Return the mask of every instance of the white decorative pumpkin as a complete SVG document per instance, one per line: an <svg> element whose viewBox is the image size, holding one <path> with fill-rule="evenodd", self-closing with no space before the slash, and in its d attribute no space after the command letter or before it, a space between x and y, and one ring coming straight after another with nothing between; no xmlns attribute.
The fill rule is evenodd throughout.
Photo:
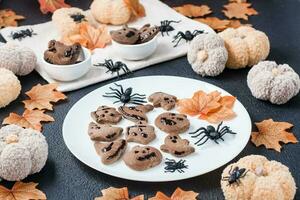
<svg viewBox="0 0 300 200"><path fill-rule="evenodd" d="M16 125L9 125L1 128L0 131L0 178L10 181L17 181L21 180L25 178L29 175L39 172L44 166L46 162L48 155L48 145L46 141L44 136L39 132L35 130L31 129L24 129Z"/></svg>

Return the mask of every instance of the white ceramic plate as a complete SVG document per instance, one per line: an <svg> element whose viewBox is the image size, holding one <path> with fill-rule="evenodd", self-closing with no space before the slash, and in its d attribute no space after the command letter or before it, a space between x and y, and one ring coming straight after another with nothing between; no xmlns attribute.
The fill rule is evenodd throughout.
<svg viewBox="0 0 300 200"><path fill-rule="evenodd" d="M63 126L63 137L67 146L74 156L87 165L99 171L113 176L131 180L154 182L171 181L185 179L201 175L214 170L229 162L241 152L247 143L249 139L251 131L251 121L249 115L243 105L237 100L234 106L234 110L238 116L231 120L223 123L229 127L238 134L234 135L228 134L223 137L225 141L220 141L219 145L210 140L201 146L195 146L196 152L184 158L188 167L184 173L175 172L173 173L166 173L164 169L165 166L164 159L160 165L145 171L134 171L126 166L122 159L111 165L105 165L101 163L100 158L95 151L94 146L87 133L88 125L92 120L90 113L95 110L101 105L114 106L120 106L120 104L115 105L111 103L115 100L113 99L101 97L104 93L109 91L109 87L114 85L108 84L91 92L78 101L70 110L65 119ZM155 92L160 91L174 95L179 98L190 98L196 90L202 90L209 92L216 90L220 91L224 95L230 94L218 87L201 81L186 78L169 76L146 76L142 77L122 80L115 83L123 84L124 88L133 87L134 92L149 95ZM189 132L193 131L200 127L209 125L206 121L197 119L197 117L189 117L191 124ZM166 133L163 132L156 128L157 138L149 144L159 149L164 140ZM157 108L147 114L150 124L154 124L155 117L165 111L160 108ZM198 140L190 137L187 132L179 136L189 140L192 145ZM133 123L123 119L117 126L126 127ZM163 158L179 159L174 157L169 154L163 153ZM129 143L127 150L137 144L135 143Z"/></svg>

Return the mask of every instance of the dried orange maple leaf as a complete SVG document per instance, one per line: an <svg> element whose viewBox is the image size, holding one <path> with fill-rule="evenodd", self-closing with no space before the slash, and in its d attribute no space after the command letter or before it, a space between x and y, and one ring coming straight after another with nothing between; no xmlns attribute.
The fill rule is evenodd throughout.
<svg viewBox="0 0 300 200"><path fill-rule="evenodd" d="M23 103L25 104L25 108L31 110L35 109L42 110L44 109L49 110L53 110L53 106L50 102L58 102L59 100L63 100L67 98L63 93L56 91L56 89L58 85L56 84L49 84L43 85L39 84L35 86L29 91L25 94L31 98L28 100L24 100Z"/></svg>
<svg viewBox="0 0 300 200"><path fill-rule="evenodd" d="M109 33L106 25L101 25L97 28L95 28L87 23L81 23L80 26L79 30L79 34L70 35L65 37L63 40L64 43L71 44L78 42L79 43L83 46L91 50L93 50L97 48L103 48L108 44L111 42L111 37Z"/></svg>
<svg viewBox="0 0 300 200"><path fill-rule="evenodd" d="M40 9L43 14L47 14L49 12L53 13L56 10L60 8L66 7L70 7L70 5L65 3L64 0L39 0L40 5Z"/></svg>
<svg viewBox="0 0 300 200"><path fill-rule="evenodd" d="M101 191L103 196L99 197L96 197L95 200L144 200L144 196L142 195L133 198L129 198L128 188L127 187L119 188L110 187L110 188L105 189Z"/></svg>
<svg viewBox="0 0 300 200"><path fill-rule="evenodd" d="M34 110L25 110L21 117L20 115L19 115L15 113L10 113L8 117L3 120L3 124L14 124L20 126L24 128L31 128L36 130L41 131L42 127L41 122L49 122L54 121L54 117L53 119L51 116L44 113L46 111Z"/></svg>
<svg viewBox="0 0 300 200"><path fill-rule="evenodd" d="M286 131L287 130L292 128L293 126L294 125L287 122L274 122L273 119L268 119L258 123L255 123L258 129L258 132L252 132L251 137L251 141L257 146L263 145L268 149L273 149L279 152L281 151L281 147L280 142L287 143L297 143L298 141L294 134Z"/></svg>
<svg viewBox="0 0 300 200"><path fill-rule="evenodd" d="M9 26L18 26L18 22L16 21L21 20L25 19L25 17L20 15L15 15L17 14L13 11L9 9L3 9L5 10L0 10L0 28L6 27Z"/></svg>
<svg viewBox="0 0 300 200"><path fill-rule="evenodd" d="M230 23L230 21L228 20L222 20L216 17L207 17L205 18L195 18L194 20L204 23L211 27L213 29L217 31L221 31L227 28L227 27Z"/></svg>
<svg viewBox="0 0 300 200"><path fill-rule="evenodd" d="M213 123L217 123L222 121L231 119L236 116L235 112L232 109L235 102L236 98L232 96L221 96L221 93L217 91L214 91L208 94L201 90L194 93L193 97L190 99L183 99L179 100L177 104L177 108L180 113L186 114L191 116L195 116L199 115L199 118L207 121Z"/></svg>
<svg viewBox="0 0 300 200"><path fill-rule="evenodd" d="M175 10L183 15L187 17L202 17L211 13L212 13L211 9L207 5L203 5L199 6L191 4L184 4L186 5L175 7L174 8Z"/></svg>
<svg viewBox="0 0 300 200"><path fill-rule="evenodd" d="M126 6L131 10L132 14L136 17L142 17L146 16L145 9L143 5L138 1L140 0L123 0Z"/></svg>
<svg viewBox="0 0 300 200"><path fill-rule="evenodd" d="M196 193L193 191L185 191L180 188L177 188L174 192L171 197L166 196L165 194L161 192L157 192L155 197L149 198L149 200L196 200L196 199L199 194L200 193Z"/></svg>
<svg viewBox="0 0 300 200"><path fill-rule="evenodd" d="M226 5L224 5L225 10L222 11L225 15L226 16L231 19L232 18L234 18L248 20L248 16L255 15L259 14L258 13L255 9L251 8L250 9L251 5L250 3L230 3Z"/></svg>
<svg viewBox="0 0 300 200"><path fill-rule="evenodd" d="M36 186L39 184L31 182L27 183L20 182L16 182L13 186L12 189L7 189L6 187L2 186L0 186L0 199L3 200L45 200L47 199L45 194L41 191L36 188Z"/></svg>

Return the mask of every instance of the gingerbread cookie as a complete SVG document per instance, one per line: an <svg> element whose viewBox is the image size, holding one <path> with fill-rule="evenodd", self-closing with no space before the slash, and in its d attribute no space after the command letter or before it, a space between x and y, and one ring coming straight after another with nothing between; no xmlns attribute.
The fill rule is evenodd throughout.
<svg viewBox="0 0 300 200"><path fill-rule="evenodd" d="M114 127L108 124L102 124L100 125L93 122L92 121L89 125L88 129L88 133L90 137L91 140L102 141L110 142L116 139L122 134L123 130L121 127Z"/></svg>
<svg viewBox="0 0 300 200"><path fill-rule="evenodd" d="M139 41L138 39L137 43L144 43L149 41L153 39L160 31L159 27L155 26L151 27L150 24L148 24L144 25L141 29L140 28L138 32L139 36Z"/></svg>
<svg viewBox="0 0 300 200"><path fill-rule="evenodd" d="M140 121L142 121L147 122L148 120L146 113L153 110L154 108L152 105L148 104L144 105L132 106L120 106L118 110L123 116L125 118L136 123Z"/></svg>
<svg viewBox="0 0 300 200"><path fill-rule="evenodd" d="M110 124L115 124L121 121L122 117L122 116L115 108L106 106L99 106L97 110L91 113L92 118L98 123L101 124L107 123Z"/></svg>
<svg viewBox="0 0 300 200"><path fill-rule="evenodd" d="M149 146L134 146L130 151L125 153L123 159L126 165L131 168L138 171L142 171L156 166L160 164L162 160L162 155L159 150L153 147Z"/></svg>
<svg viewBox="0 0 300 200"><path fill-rule="evenodd" d="M106 143L102 142L95 142L94 145L95 148L97 153L101 158L102 163L108 165L106 164L111 164L115 162L120 159L124 152L125 152L127 144L126 140L122 139L118 139L118 140L111 142Z"/></svg>
<svg viewBox="0 0 300 200"><path fill-rule="evenodd" d="M170 110L174 108L176 104L177 98L175 96L171 95L161 92L156 92L154 93L148 97L148 101L152 103L154 107L161 107L166 110Z"/></svg>
<svg viewBox="0 0 300 200"><path fill-rule="evenodd" d="M145 145L149 143L155 139L156 138L155 129L153 126L149 125L133 125L135 126L131 126L127 127L126 132L126 138L127 142L133 142L140 143Z"/></svg>
<svg viewBox="0 0 300 200"><path fill-rule="evenodd" d="M189 145L189 141L185 139L183 139L178 135L174 134L170 134L165 138L164 143L160 148L163 152L169 153L177 157L183 157L188 155L194 152L195 151L194 147L193 147Z"/></svg>
<svg viewBox="0 0 300 200"><path fill-rule="evenodd" d="M190 125L190 123L186 115L182 114L178 114L169 112L167 112L160 114L155 120L155 125L161 130L167 133L173 134L177 134L182 133L188 130Z"/></svg>
<svg viewBox="0 0 300 200"><path fill-rule="evenodd" d="M110 32L112 39L117 42L121 44L136 44L136 43L139 39L139 34L137 29L129 27L126 25L124 25L121 29L113 31Z"/></svg>
<svg viewBox="0 0 300 200"><path fill-rule="evenodd" d="M44 53L44 60L48 62L49 63L59 65L66 65L75 64L78 60L79 56L82 51L81 45L79 43L75 43L75 44L69 46L62 43L58 41L52 40L48 42L48 48Z"/></svg>

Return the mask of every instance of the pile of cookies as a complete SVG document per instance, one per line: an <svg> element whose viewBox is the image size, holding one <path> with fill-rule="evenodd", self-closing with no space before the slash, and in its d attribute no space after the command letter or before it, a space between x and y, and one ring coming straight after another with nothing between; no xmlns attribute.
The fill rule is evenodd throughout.
<svg viewBox="0 0 300 200"><path fill-rule="evenodd" d="M124 163L133 170L142 171L157 166L162 162L162 155L160 150L176 157L183 157L189 155L195 151L194 147L190 146L189 141L180 137L179 134L188 130L190 126L190 123L186 115L169 112L167 112L175 107L177 100L175 96L161 92L156 92L149 96L148 101L154 105L149 104L133 106L122 105L117 109L113 107L104 106L100 106L97 110L92 112L91 115L95 122L90 122L88 129L88 133L92 141L94 141L94 146L98 155L100 156L103 164L111 164L117 161L123 156ZM149 124L146 113L151 111L156 107L160 107L167 111L156 117L155 122L155 126L164 132L168 134L165 139L159 150L149 145L156 137L155 131L155 127ZM113 126L119 123L123 118L134 123L133 125L126 127L125 134L125 139L120 138L124 130L121 127ZM126 152L127 142L132 142L140 144L135 146Z"/></svg>

